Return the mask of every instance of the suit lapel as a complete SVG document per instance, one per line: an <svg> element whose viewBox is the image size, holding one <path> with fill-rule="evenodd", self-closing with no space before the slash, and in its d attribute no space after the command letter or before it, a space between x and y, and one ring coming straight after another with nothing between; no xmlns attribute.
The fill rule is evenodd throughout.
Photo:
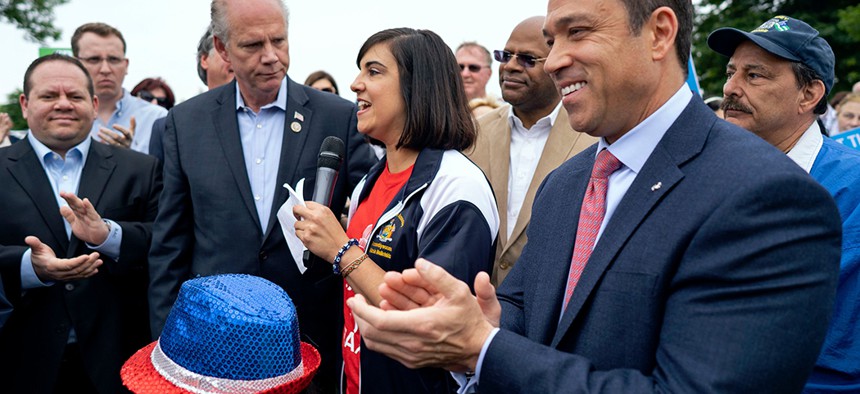
<svg viewBox="0 0 860 394"><path fill-rule="evenodd" d="M86 162L82 170L80 182L77 195L82 199L87 197L94 207L99 210L100 199L115 169L116 164L112 157L112 153L108 147L102 144L93 141L90 146ZM74 251L80 242L73 234L68 250L70 256L74 255Z"/></svg>
<svg viewBox="0 0 860 394"><path fill-rule="evenodd" d="M551 346L557 346L580 311L593 290L628 239L656 206L685 176L679 167L684 163L702 151L708 132L695 133L695 129L702 130L709 130L714 119L704 116L700 108L692 101L667 131L650 156L619 204L594 249L560 322ZM661 187L655 187L659 183Z"/></svg>
<svg viewBox="0 0 860 394"><path fill-rule="evenodd" d="M40 161L27 140L13 145L7 149L11 150L9 157L10 162L9 170L12 176L19 184L33 202L56 241L56 245L60 245L61 250L67 250L69 243L66 234L63 219L59 212L59 207L55 198L50 182ZM41 241L51 244L45 240Z"/></svg>
<svg viewBox="0 0 860 394"><path fill-rule="evenodd" d="M499 124L487 128L487 130L493 134L490 137L488 162L490 163L490 172L489 176L491 184L499 186L499 190L496 190L498 210L500 215L499 242L500 245L506 245L508 241L507 232L507 218L508 186L510 167L510 157L511 129L507 115L508 111L500 111L496 120Z"/></svg>
<svg viewBox="0 0 860 394"><path fill-rule="evenodd" d="M288 195L287 190L281 186L289 182L296 177L297 170L303 153L316 155L316 151L305 152L305 144L308 135L311 131L310 126L314 111L307 106L308 98L302 86L287 78L287 103L284 122L283 142L281 149L275 195L268 224L265 230L263 240L268 238L277 220L277 212L286 200ZM301 126L300 131L293 131L291 126L294 121ZM305 188L315 186L305 184Z"/></svg>
<svg viewBox="0 0 860 394"><path fill-rule="evenodd" d="M538 252L543 257L542 268L545 272L541 277L540 283L530 285L536 293L533 298L544 302L539 313L541 317L530 319L530 324L537 324L533 331L542 335L543 343L548 342L557 331L558 324L577 231L581 204L589 179L590 171L595 159L595 148L591 147L575 160L581 159L572 172L555 178L553 188L553 197L560 200L551 202L551 212L541 212L542 217L535 225L552 227L553 242L540 242L546 249Z"/></svg>
<svg viewBox="0 0 860 394"><path fill-rule="evenodd" d="M225 159L238 188L242 201L255 223L259 223L259 216L253 203L251 188L244 160L236 110L236 84L231 82L232 88L222 90L222 94L217 100L217 105L212 111L212 117L216 134L223 150Z"/></svg>

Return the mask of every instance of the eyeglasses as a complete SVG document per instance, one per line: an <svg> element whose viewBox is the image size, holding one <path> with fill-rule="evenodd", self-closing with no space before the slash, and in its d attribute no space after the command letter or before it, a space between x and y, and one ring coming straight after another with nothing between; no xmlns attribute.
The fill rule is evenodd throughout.
<svg viewBox="0 0 860 394"><path fill-rule="evenodd" d="M167 97L156 97L150 92L146 90L142 90L136 95L141 99L148 102L155 100L158 105L164 107L167 103Z"/></svg>
<svg viewBox="0 0 860 394"><path fill-rule="evenodd" d="M114 67L119 65L126 59L119 57L113 56L109 56L104 58L96 56L91 57L83 58L78 58L79 60L88 65L93 66L99 66L102 62L106 61L110 67Z"/></svg>
<svg viewBox="0 0 860 394"><path fill-rule="evenodd" d="M466 69L467 67L470 72L475 73L479 72L484 66L476 64L459 64L460 70L462 71Z"/></svg>
<svg viewBox="0 0 860 394"><path fill-rule="evenodd" d="M526 54L517 54L502 50L494 50L494 58L501 63L505 64L509 62L512 58L516 58L517 62L523 67L527 68L531 68L535 66L538 62L542 62L548 59L546 58L536 58L535 56Z"/></svg>

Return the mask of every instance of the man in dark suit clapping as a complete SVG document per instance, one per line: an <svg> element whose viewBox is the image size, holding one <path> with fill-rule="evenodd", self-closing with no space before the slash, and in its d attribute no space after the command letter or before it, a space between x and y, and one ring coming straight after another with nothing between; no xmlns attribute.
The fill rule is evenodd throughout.
<svg viewBox="0 0 860 394"><path fill-rule="evenodd" d="M24 140L0 150L0 218L0 265L5 293L15 307L0 334L0 377L9 392L48 393L59 391L116 393L124 391L118 372L124 361L149 340L147 305L147 254L161 186L161 175L155 158L130 150L101 144L88 137L100 103L94 93L93 82L83 65L74 58L55 54L35 60L26 71L20 104L31 131Z"/></svg>

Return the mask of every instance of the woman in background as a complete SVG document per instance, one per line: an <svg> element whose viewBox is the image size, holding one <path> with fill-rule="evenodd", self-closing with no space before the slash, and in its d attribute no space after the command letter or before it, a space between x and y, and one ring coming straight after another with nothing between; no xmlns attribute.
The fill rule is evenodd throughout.
<svg viewBox="0 0 860 394"><path fill-rule="evenodd" d="M334 272L344 277L344 301L358 293L377 306L381 299L377 290L386 271L401 271L413 267L416 258L425 258L440 265L463 282L473 283L477 274L492 269L495 240L499 224L498 212L491 188L481 170L459 152L474 143L476 132L459 74L459 67L450 48L432 31L401 28L382 31L371 36L360 49L357 60L360 72L350 88L358 95L358 130L376 143L384 145L386 154L354 190L346 234L328 207L310 202L304 207L294 207L294 214L301 219L295 226L297 235L312 253L332 263ZM456 391L457 386L447 371L434 368L411 370L392 359L361 346L359 332L349 308L344 305L345 325L343 339L344 371L347 393L448 393Z"/></svg>
<svg viewBox="0 0 860 394"><path fill-rule="evenodd" d="M146 78L139 83L132 89L131 94L144 100L160 106L168 110L169 110L175 105L175 97L171 88L167 85L165 81L160 78Z"/></svg>
<svg viewBox="0 0 860 394"><path fill-rule="evenodd" d="M339 91L336 83L332 75L324 71L320 70L310 74L305 81L304 84L318 90L335 94L335 95L339 95Z"/></svg>
<svg viewBox="0 0 860 394"><path fill-rule="evenodd" d="M838 131L840 133L848 131L860 127L860 95L854 94L847 94L838 104L836 108Z"/></svg>

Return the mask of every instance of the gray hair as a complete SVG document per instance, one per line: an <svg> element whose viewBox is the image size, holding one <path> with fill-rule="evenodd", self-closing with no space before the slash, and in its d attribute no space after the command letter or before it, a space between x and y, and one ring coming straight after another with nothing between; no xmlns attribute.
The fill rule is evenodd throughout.
<svg viewBox="0 0 860 394"><path fill-rule="evenodd" d="M207 84L207 70L203 68L201 64L203 56L213 56L214 42L212 32L212 25L210 24L198 43L197 52L197 72L199 77L204 84Z"/></svg>
<svg viewBox="0 0 860 394"><path fill-rule="evenodd" d="M226 9L226 2L229 0L212 0L211 7L211 25L212 35L219 38L222 42L227 43L230 35L229 26ZM283 12L285 28L288 26L289 12L283 0L273 0L278 2Z"/></svg>
<svg viewBox="0 0 860 394"><path fill-rule="evenodd" d="M462 43L458 46L454 52L455 54L462 49L467 49L474 48L480 51L485 59L487 66L492 66L492 56L487 48L481 45L474 41L467 41Z"/></svg>

